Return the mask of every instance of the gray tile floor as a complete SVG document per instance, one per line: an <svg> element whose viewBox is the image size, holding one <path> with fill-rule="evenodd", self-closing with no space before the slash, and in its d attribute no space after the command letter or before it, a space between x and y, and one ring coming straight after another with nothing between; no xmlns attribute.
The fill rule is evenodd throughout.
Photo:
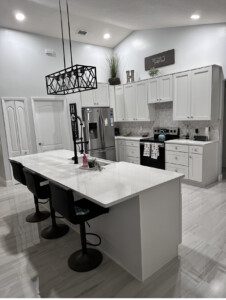
<svg viewBox="0 0 226 300"><path fill-rule="evenodd" d="M96 270L86 273L77 273L70 270L67 265L67 260L70 254L80 247L79 236L72 230L63 238L51 242L40 238L40 231L49 223L49 219L39 224L30 224L25 222L25 216L33 210L33 198L26 188L19 186L8 188L0 188L0 297L226 297L226 180L205 189L186 185L182 187L183 199L183 241L179 248L179 258L175 259L149 279L142 283L136 280L118 265L105 256L102 265Z"/></svg>

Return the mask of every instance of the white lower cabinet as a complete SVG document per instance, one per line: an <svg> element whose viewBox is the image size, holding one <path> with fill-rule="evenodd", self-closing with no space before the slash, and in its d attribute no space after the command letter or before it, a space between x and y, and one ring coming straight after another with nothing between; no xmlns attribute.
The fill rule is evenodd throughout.
<svg viewBox="0 0 226 300"><path fill-rule="evenodd" d="M167 170L184 174L185 176L184 178L197 183L205 186L216 181L218 177L218 142L202 143L204 144L200 146L196 145L184 145L173 143L168 142L166 145L166 162L165 166L166 170Z"/></svg>
<svg viewBox="0 0 226 300"><path fill-rule="evenodd" d="M128 140L122 139L116 139L116 160L119 161L123 161L136 164L140 164L140 146L139 141Z"/></svg>

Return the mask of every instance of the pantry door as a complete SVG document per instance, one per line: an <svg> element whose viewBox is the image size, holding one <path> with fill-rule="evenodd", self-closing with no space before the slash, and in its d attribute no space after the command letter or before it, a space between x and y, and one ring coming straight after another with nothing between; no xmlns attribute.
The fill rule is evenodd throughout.
<svg viewBox="0 0 226 300"><path fill-rule="evenodd" d="M56 98L32 98L32 106L34 121L36 138L37 150L38 152L42 152L61 149L68 149L68 143L69 129L66 122L67 118L66 100L64 98L60 99Z"/></svg>

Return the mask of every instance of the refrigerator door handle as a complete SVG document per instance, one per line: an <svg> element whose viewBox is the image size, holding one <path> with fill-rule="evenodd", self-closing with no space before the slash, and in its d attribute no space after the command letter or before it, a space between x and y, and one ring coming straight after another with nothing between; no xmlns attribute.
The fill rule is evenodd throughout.
<svg viewBox="0 0 226 300"><path fill-rule="evenodd" d="M102 126L101 131L102 129L102 136L103 146L105 149L105 135L104 120L102 114L101 115L101 122Z"/></svg>
<svg viewBox="0 0 226 300"><path fill-rule="evenodd" d="M102 133L103 135L102 128L102 122L101 115L99 115L99 126L100 136L101 144L102 148L104 143L103 142L103 137Z"/></svg>

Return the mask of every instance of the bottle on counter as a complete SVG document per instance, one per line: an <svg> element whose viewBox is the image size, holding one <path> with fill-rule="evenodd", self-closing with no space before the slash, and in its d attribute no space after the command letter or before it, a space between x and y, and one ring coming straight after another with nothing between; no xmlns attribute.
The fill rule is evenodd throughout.
<svg viewBox="0 0 226 300"><path fill-rule="evenodd" d="M89 167L88 162L88 158L85 152L83 155L83 166L84 168L88 168Z"/></svg>

